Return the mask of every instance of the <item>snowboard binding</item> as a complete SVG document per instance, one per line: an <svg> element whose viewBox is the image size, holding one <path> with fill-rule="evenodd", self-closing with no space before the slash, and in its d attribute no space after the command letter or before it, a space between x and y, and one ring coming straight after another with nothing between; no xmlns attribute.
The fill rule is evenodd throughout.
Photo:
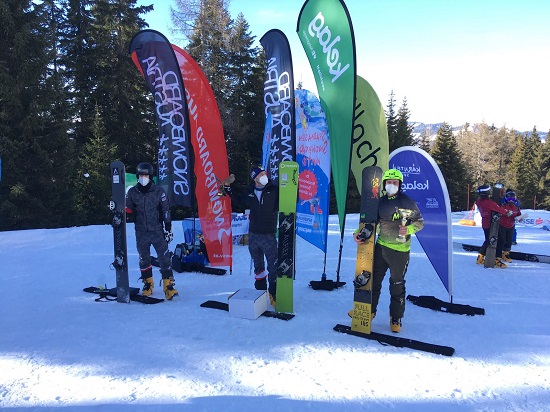
<svg viewBox="0 0 550 412"><path fill-rule="evenodd" d="M116 254L114 262L111 264L114 269L122 269L124 266L125 259L124 254L121 250L120 252Z"/></svg>
<svg viewBox="0 0 550 412"><path fill-rule="evenodd" d="M363 227L357 235L357 238L362 242L363 242L369 239L372 235L374 230L374 227L370 222Z"/></svg>
<svg viewBox="0 0 550 412"><path fill-rule="evenodd" d="M371 275L372 274L368 271L363 271L362 273L355 277L354 281L353 282L355 288L358 289L363 287L366 286L370 279Z"/></svg>
<svg viewBox="0 0 550 412"><path fill-rule="evenodd" d="M122 212L118 211L114 211L116 212L113 212L113 216L111 224L113 228L117 228L121 226L123 220L123 216Z"/></svg>

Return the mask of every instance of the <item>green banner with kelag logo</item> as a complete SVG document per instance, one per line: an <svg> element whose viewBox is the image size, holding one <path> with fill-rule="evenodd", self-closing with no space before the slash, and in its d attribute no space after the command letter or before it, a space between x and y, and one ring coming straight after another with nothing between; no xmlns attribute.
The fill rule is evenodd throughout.
<svg viewBox="0 0 550 412"><path fill-rule="evenodd" d="M361 77L357 75L356 92L356 99L354 129L354 135L352 144L351 165L351 169L353 173L357 184L358 192L361 193L362 171L365 167L374 166L378 166L384 171L388 169L389 149L388 135L386 119L384 109L375 91L369 83Z"/></svg>
<svg viewBox="0 0 550 412"><path fill-rule="evenodd" d="M341 232L343 235L348 181L350 169L350 159L353 130L356 72L355 46L353 30L349 13L343 1L339 0L307 0L302 7L298 19L297 32L310 63L315 78L321 104L325 113L330 136L331 166L338 211Z"/></svg>

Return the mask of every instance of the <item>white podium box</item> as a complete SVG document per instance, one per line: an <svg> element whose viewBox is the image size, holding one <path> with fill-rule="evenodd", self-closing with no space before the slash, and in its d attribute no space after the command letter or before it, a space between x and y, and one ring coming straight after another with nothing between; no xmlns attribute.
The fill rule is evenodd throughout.
<svg viewBox="0 0 550 412"><path fill-rule="evenodd" d="M238 290L228 298L229 312L229 316L248 319L256 319L264 313L267 309L267 293L264 291L253 289L244 288Z"/></svg>

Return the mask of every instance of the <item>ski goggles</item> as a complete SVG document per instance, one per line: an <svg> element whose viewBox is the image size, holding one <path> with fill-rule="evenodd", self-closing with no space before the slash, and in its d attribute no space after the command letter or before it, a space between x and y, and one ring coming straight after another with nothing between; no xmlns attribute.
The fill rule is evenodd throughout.
<svg viewBox="0 0 550 412"><path fill-rule="evenodd" d="M507 192L505 195L506 201L514 201L516 200L516 196L515 192Z"/></svg>

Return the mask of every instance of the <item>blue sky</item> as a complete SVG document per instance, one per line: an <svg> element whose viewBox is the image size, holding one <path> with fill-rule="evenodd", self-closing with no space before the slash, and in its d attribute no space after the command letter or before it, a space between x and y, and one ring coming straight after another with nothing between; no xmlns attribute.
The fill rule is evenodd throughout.
<svg viewBox="0 0 550 412"><path fill-rule="evenodd" d="M454 126L484 121L497 127L505 126L523 131L530 130L536 125L538 131L547 132L550 128L550 82L547 74L550 70L550 0L448 0L346 0L346 5L350 13L355 34L358 74L371 83L385 107L393 89L399 107L406 96L412 120L433 123L446 121ZM295 82L302 81L305 88L317 94L314 78L296 31L297 18L303 4L302 0L231 0L229 10L234 19L241 11L249 23L251 33L259 40L266 31L275 28L282 30L289 40L292 52ZM155 10L144 16L151 28L161 32L171 39L169 10L170 0L140 0L139 4L154 4ZM182 48L186 45L172 40Z"/></svg>

